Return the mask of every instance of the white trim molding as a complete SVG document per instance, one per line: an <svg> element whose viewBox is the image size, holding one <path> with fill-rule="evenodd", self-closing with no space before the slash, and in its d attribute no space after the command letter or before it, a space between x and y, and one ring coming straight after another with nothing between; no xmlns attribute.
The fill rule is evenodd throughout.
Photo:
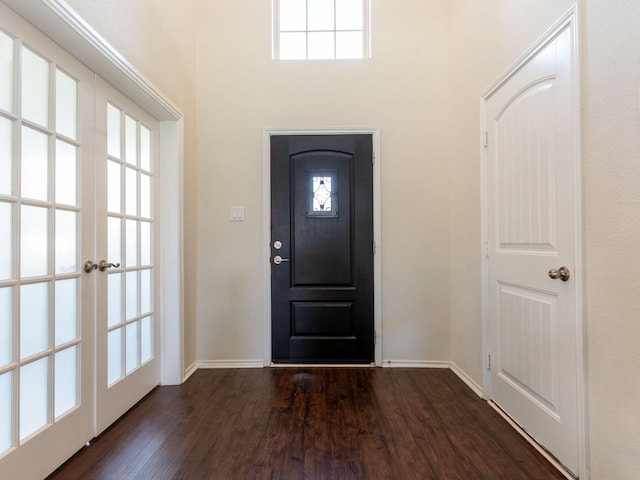
<svg viewBox="0 0 640 480"><path fill-rule="evenodd" d="M442 369L446 369L450 368L450 362L446 361L437 361L415 360L397 360L385 359L382 363L382 368L421 368Z"/></svg>
<svg viewBox="0 0 640 480"><path fill-rule="evenodd" d="M161 381L163 385L174 385L182 383L185 379L185 371L183 350L184 346L184 247L183 235L184 230L183 219L183 184L184 120L181 118L175 121L160 121L160 150L159 154L160 172L159 179L161 195L158 195L158 207L161 217L159 232L161 240L160 256L161 274L159 279L162 295L158 302L161 313L160 323L161 333Z"/></svg>
<svg viewBox="0 0 640 480"><path fill-rule="evenodd" d="M264 365L263 360L248 360L209 360L196 362L189 367L186 377L188 378L199 369L221 369L228 368L232 369L251 368L365 368L376 368L375 364L272 364ZM453 362L443 361L407 360L383 360L381 367L385 368L435 369L449 369L458 377L477 395L481 398L483 397L482 388L465 372Z"/></svg>
<svg viewBox="0 0 640 480"><path fill-rule="evenodd" d="M381 363L383 368L418 368L441 369L449 369L458 377L475 393L481 398L483 398L483 391L481 386L476 383L473 379L456 364L454 362L444 361L405 360L385 360Z"/></svg>
<svg viewBox="0 0 640 480"><path fill-rule="evenodd" d="M250 359L248 360L206 360L197 362L197 369L235 369L258 368L264 368L263 359Z"/></svg>
<svg viewBox="0 0 640 480"><path fill-rule="evenodd" d="M538 452L556 468L560 474L569 480L577 480L571 473L567 471L563 465L537 442L519 425L496 404L489 399L488 404L492 408ZM582 480L588 480L588 476L581 475L579 478Z"/></svg>
<svg viewBox="0 0 640 480"><path fill-rule="evenodd" d="M185 382L199 369L199 365L197 361L194 361L190 366L185 369L185 372L183 378L183 382Z"/></svg>
<svg viewBox="0 0 640 480"><path fill-rule="evenodd" d="M50 37L122 93L129 97L160 121L169 120L177 120L184 115L147 79L119 53L116 49L63 0L41 0L37 1L11 0L1 0Z"/></svg>
<svg viewBox="0 0 640 480"><path fill-rule="evenodd" d="M477 395L481 398L484 398L483 388L477 383L465 372L455 363L451 361L450 365L450 369Z"/></svg>
<svg viewBox="0 0 640 480"><path fill-rule="evenodd" d="M342 135L365 134L372 135L373 149L375 160L373 167L373 187L374 239L376 246L376 252L374 256L374 313L375 347L374 357L376 366L382 366L382 289L381 274L382 270L381 201L381 170L380 129L376 127L347 127L343 128L264 128L263 133L263 270L264 297L263 301L264 335L264 366L269 366L272 360L271 343L271 290L270 267L271 218L270 151L270 137L276 135Z"/></svg>

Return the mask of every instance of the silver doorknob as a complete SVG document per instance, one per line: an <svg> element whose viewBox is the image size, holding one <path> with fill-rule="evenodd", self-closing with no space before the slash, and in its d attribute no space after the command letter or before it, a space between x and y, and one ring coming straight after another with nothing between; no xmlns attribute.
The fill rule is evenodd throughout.
<svg viewBox="0 0 640 480"><path fill-rule="evenodd" d="M570 272L568 268L566 266L562 266L558 269L551 269L548 273L549 277L552 279L559 279L565 282L569 280L570 276Z"/></svg>
<svg viewBox="0 0 640 480"><path fill-rule="evenodd" d="M273 258L273 263L277 265L281 264L283 262L287 262L290 260L286 258L282 258L282 257L278 255Z"/></svg>
<svg viewBox="0 0 640 480"><path fill-rule="evenodd" d="M120 267L120 263L115 263L117 264L107 262L106 260L101 260L98 265L98 267L100 271L104 271L108 269L113 267L118 268Z"/></svg>

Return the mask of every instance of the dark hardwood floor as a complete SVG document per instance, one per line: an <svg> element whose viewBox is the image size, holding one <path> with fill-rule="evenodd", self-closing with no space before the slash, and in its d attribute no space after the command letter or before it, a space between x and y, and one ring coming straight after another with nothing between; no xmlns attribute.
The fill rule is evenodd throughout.
<svg viewBox="0 0 640 480"><path fill-rule="evenodd" d="M181 387L159 387L120 420L51 475L49 479L333 479L451 480L494 479L560 479L565 478L515 432L488 404L480 399L449 370L430 369L329 368L269 368L250 370L199 370Z"/></svg>

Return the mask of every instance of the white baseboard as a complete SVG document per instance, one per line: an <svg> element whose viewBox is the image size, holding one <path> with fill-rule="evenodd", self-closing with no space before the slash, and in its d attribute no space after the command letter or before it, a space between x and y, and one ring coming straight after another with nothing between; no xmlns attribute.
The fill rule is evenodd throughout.
<svg viewBox="0 0 640 480"><path fill-rule="evenodd" d="M481 398L483 398L483 388L479 385L468 375L459 367L452 361L450 364L450 369L472 390Z"/></svg>
<svg viewBox="0 0 640 480"><path fill-rule="evenodd" d="M488 403L502 418L546 459L557 468L558 471L569 480L575 480L577 477L572 474L568 469L536 441L517 423L498 406L492 401L488 401ZM582 480L583 476L580 477Z"/></svg>
<svg viewBox="0 0 640 480"><path fill-rule="evenodd" d="M383 368L427 368L450 369L475 393L482 398L483 396L483 391L481 387L459 367L454 362L442 361L404 360L385 360L381 363ZM263 360L205 360L193 363L185 372L183 381L185 381L199 369L218 369L229 368L233 369L242 368L264 368ZM303 367L307 368L320 366L325 367L375 367L372 365L314 365L310 364L298 365L285 364L279 365L272 365L272 367Z"/></svg>
<svg viewBox="0 0 640 480"><path fill-rule="evenodd" d="M254 360L206 360L197 362L198 368L205 369L218 369L229 368L233 369L244 368L264 368L263 360L259 359Z"/></svg>
<svg viewBox="0 0 640 480"><path fill-rule="evenodd" d="M480 397L483 398L483 391L481 387L459 367L454 362L444 361L426 361L390 360L385 360L381 363L383 368L433 368L450 369L457 376L472 390Z"/></svg>
<svg viewBox="0 0 640 480"><path fill-rule="evenodd" d="M444 361L433 361L411 360L383 360L382 365L383 368L450 368L450 362Z"/></svg>
<svg viewBox="0 0 640 480"><path fill-rule="evenodd" d="M199 366L197 361L191 364L185 371L183 377L182 383L186 382L197 370L198 370Z"/></svg>

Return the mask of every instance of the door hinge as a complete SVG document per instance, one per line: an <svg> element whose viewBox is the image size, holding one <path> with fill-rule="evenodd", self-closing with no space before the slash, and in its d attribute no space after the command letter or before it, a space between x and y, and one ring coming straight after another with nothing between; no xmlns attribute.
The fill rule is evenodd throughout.
<svg viewBox="0 0 640 480"><path fill-rule="evenodd" d="M487 352L487 370L491 370L491 353L489 352Z"/></svg>
<svg viewBox="0 0 640 480"><path fill-rule="evenodd" d="M372 244L372 253L375 255L377 251L377 246L375 241L373 241Z"/></svg>
<svg viewBox="0 0 640 480"><path fill-rule="evenodd" d="M488 146L489 139L488 136L488 132L486 131L484 132L483 133L483 146L486 147Z"/></svg>
<svg viewBox="0 0 640 480"><path fill-rule="evenodd" d="M375 151L372 151L372 165L375 165L376 160L376 156Z"/></svg>
<svg viewBox="0 0 640 480"><path fill-rule="evenodd" d="M484 251L484 255L487 260L489 257L489 246L488 242L485 242Z"/></svg>
<svg viewBox="0 0 640 480"><path fill-rule="evenodd" d="M378 331L374 330L374 345L378 344L377 343L377 332Z"/></svg>

